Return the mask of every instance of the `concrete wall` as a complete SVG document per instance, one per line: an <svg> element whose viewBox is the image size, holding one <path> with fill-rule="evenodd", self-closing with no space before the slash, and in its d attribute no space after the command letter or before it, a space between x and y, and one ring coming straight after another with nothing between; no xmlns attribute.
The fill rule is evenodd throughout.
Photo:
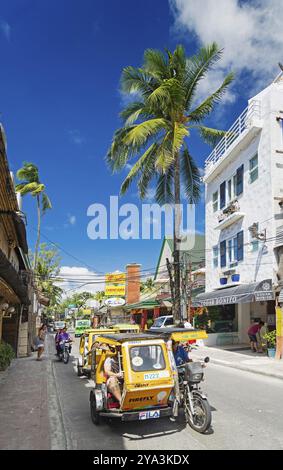
<svg viewBox="0 0 283 470"><path fill-rule="evenodd" d="M274 201L274 196L283 195L283 155L275 152L279 149L283 150L282 129L276 120L279 110L283 110L283 89L281 85L273 84L255 97L261 104L262 129L246 147L240 146L237 154L212 181L206 184L206 247L207 251L206 268L206 292L220 287L219 278L222 271L229 269L228 262L226 268L214 268L212 262L212 247L219 244L222 240L230 238L242 230L244 231L244 244L250 243L250 234L248 229L254 222L259 223L259 231L266 229L267 238L274 237L276 232L276 226L283 225L283 211L279 207L278 202ZM216 229L219 223L217 217L222 211L213 212L212 195L220 186L223 181L228 181L242 164L244 164L244 192L237 197L241 212L246 213L243 218L223 230ZM260 260L259 251L251 252L251 245L244 246L244 260L239 262L235 272L240 273L240 282L247 283L257 281L268 278L276 280L277 262L273 251L274 243L269 242ZM249 182L249 160L258 151L258 179L252 183ZM274 215L280 212L282 216L279 220L275 220ZM256 277L256 268L258 262L259 269ZM282 164L282 168L277 166L279 160Z"/></svg>

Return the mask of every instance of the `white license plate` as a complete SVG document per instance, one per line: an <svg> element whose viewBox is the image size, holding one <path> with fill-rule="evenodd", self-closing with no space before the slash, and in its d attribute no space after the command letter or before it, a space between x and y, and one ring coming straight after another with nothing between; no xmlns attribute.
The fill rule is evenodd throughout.
<svg viewBox="0 0 283 470"><path fill-rule="evenodd" d="M139 420L154 419L159 418L160 416L160 410L150 410L152 411L148 411L140 412L139 415Z"/></svg>

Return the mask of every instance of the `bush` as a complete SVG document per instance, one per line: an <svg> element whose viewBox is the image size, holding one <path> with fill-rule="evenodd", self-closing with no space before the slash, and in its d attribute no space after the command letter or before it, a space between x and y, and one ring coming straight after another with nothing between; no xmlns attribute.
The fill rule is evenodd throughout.
<svg viewBox="0 0 283 470"><path fill-rule="evenodd" d="M4 370L9 366L11 361L15 356L13 348L8 344L3 341L0 341L0 370Z"/></svg>
<svg viewBox="0 0 283 470"><path fill-rule="evenodd" d="M276 330L270 331L263 335L263 337L267 343L267 347L270 348L275 348L276 346Z"/></svg>

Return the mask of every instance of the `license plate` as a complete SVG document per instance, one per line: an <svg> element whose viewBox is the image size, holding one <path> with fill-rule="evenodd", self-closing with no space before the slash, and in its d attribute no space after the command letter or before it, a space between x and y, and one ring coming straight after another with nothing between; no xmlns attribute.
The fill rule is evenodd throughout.
<svg viewBox="0 0 283 470"><path fill-rule="evenodd" d="M160 416L160 410L150 410L152 411L148 411L140 412L139 415L139 420L154 419L159 418Z"/></svg>

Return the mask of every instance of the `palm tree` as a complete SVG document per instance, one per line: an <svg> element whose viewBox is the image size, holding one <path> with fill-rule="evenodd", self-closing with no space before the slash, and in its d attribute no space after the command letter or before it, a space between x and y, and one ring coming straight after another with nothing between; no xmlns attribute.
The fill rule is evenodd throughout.
<svg viewBox="0 0 283 470"><path fill-rule="evenodd" d="M94 299L99 302L99 306L100 308L105 298L105 292L103 291L97 291L94 296Z"/></svg>
<svg viewBox="0 0 283 470"><path fill-rule="evenodd" d="M23 182L16 185L16 190L23 196L30 194L36 198L37 206L37 214L38 218L37 231L37 236L35 248L34 260L34 264L33 269L36 270L37 264L38 252L40 240L41 218L45 213L47 209L51 209L52 207L50 200L45 191L46 188L44 184L40 182L39 175L38 167L32 163L24 162L23 167L17 171L17 179Z"/></svg>
<svg viewBox="0 0 283 470"><path fill-rule="evenodd" d="M153 291L155 287L153 278L148 278L147 280L141 283L141 287L140 288L141 292L149 292Z"/></svg>
<svg viewBox="0 0 283 470"><path fill-rule="evenodd" d="M139 98L125 107L121 114L123 126L115 132L112 143L107 155L107 162L113 172L122 170L129 160L138 156L138 158L121 186L121 194L125 193L132 182L136 180L141 199L145 198L151 182L156 181L156 190L155 199L159 204L174 203L174 278L175 288L174 317L177 324L180 320L180 259L178 246L180 239L180 223L181 183L183 183L185 196L190 203L196 203L200 196L200 174L186 143L192 129L196 129L205 142L214 145L225 133L206 126L202 123L211 113L233 79L233 74L228 74L219 88L205 99L197 104L196 96L200 82L221 57L222 52L215 42L214 43L206 47L201 48L197 54L191 57L186 57L184 46L178 45L173 53L149 49L144 52L144 65L140 68L128 66L123 70L121 80L122 91L131 96L135 95Z"/></svg>

